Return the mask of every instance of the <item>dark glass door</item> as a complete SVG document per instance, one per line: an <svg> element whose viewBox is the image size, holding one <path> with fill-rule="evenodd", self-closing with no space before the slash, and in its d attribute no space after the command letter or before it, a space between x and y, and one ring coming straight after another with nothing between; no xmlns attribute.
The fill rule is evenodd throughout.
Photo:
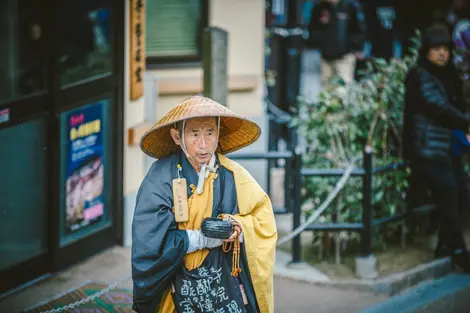
<svg viewBox="0 0 470 313"><path fill-rule="evenodd" d="M62 27L57 27L55 35L58 39L55 62L57 68L55 113L57 118L58 168L56 185L60 196L56 198L56 224L55 243L58 247L55 258L56 266L61 267L71 264L110 245L117 242L119 220L122 214L115 209L119 207L116 201L122 197L118 192L121 179L116 179L121 166L118 156L123 153L117 149L119 138L117 130L121 128L118 116L122 112L119 97L121 78L119 74L124 62L120 58L119 43L124 34L119 35L118 26L124 19L117 1L107 0L66 0L58 3L58 16L57 23Z"/></svg>
<svg viewBox="0 0 470 313"><path fill-rule="evenodd" d="M50 271L51 233L49 227L49 217L52 212L48 202L49 186L49 131L48 126L51 119L48 110L50 91L47 78L49 73L47 65L48 43L48 28L46 23L47 9L38 2L31 0L2 0L0 6L0 200L0 294L30 279Z"/></svg>
<svg viewBox="0 0 470 313"><path fill-rule="evenodd" d="M121 241L122 215L123 85L124 47L124 1L98 0L68 0L64 1L5 0L0 2L0 165L0 282L0 295L44 274L59 270Z"/></svg>

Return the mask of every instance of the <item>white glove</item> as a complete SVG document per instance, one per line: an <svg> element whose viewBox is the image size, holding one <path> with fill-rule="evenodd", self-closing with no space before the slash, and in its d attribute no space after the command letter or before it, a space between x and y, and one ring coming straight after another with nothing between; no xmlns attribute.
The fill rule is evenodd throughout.
<svg viewBox="0 0 470 313"><path fill-rule="evenodd" d="M192 252L206 248L215 248L220 246L223 244L223 240L221 239L210 238L203 235L203 233L199 230L186 230L189 240L189 246L187 251L186 254L192 253Z"/></svg>

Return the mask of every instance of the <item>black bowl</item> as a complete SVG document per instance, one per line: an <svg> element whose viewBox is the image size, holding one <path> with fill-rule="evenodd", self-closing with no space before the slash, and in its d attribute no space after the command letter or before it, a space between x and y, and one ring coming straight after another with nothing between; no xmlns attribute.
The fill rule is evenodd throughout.
<svg viewBox="0 0 470 313"><path fill-rule="evenodd" d="M206 237L218 239L228 239L232 235L233 231L233 225L231 221L226 221L219 218L214 218L210 217L203 220L201 227L202 232Z"/></svg>

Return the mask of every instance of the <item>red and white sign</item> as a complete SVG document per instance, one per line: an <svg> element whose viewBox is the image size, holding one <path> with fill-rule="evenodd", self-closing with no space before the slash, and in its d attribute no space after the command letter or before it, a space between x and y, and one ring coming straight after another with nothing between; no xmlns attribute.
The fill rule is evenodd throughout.
<svg viewBox="0 0 470 313"><path fill-rule="evenodd" d="M9 109L2 109L4 110L0 110L0 123L5 123L9 121L10 120L9 113Z"/></svg>

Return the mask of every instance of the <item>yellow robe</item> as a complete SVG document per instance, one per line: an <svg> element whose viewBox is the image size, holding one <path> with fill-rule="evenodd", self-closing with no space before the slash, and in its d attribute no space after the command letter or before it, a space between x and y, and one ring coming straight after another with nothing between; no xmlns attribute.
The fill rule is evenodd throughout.
<svg viewBox="0 0 470 313"><path fill-rule="evenodd" d="M243 226L244 242L248 264L257 301L261 313L274 313L273 286L273 273L277 235L277 231L271 202L268 196L250 174L240 165L224 156L219 154L219 160L221 165L233 173L236 189L239 213L232 216ZM187 230L192 229L200 229L203 219L212 216L213 184L216 174L211 173L205 182L203 194L199 195L193 192L188 200L189 212L189 221L178 225L179 229ZM184 259L185 266L190 270L199 267L209 253L209 249L202 249L186 255ZM175 309L170 288L163 297L158 313L174 313Z"/></svg>

